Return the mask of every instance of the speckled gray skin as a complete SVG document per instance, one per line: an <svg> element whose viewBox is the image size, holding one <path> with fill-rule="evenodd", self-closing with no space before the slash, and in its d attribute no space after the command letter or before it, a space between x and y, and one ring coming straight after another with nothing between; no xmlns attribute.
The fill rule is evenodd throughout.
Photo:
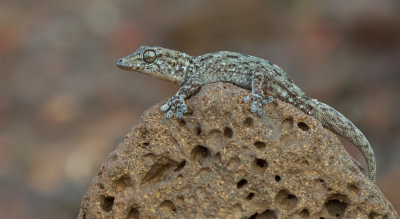
<svg viewBox="0 0 400 219"><path fill-rule="evenodd" d="M126 70L136 71L180 84L181 87L176 94L167 101L160 109L167 112L165 117L170 118L176 113L176 118L182 118L183 114L187 112L187 108L184 100L197 91L202 85L217 82L229 82L241 87L251 90L251 94L244 98L245 103L252 99L251 112L255 112L261 117L264 113L262 106L270 102L275 98L289 103L295 106L307 114L317 118L322 124L326 128L345 138L355 145L363 154L366 160L368 168L368 177L375 182L376 174L376 163L374 153L370 144L361 131L348 119L340 113L331 107L314 99L308 97L289 77L280 67L266 60L252 56L233 52L225 51L210 53L200 56L195 57L181 52L159 47L142 46L129 56L119 59L116 66ZM271 96L265 97L262 89L266 89Z"/></svg>

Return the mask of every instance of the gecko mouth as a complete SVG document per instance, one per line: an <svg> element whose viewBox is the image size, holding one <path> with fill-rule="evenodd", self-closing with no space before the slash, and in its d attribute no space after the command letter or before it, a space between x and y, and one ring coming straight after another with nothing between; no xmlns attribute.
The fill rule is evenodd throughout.
<svg viewBox="0 0 400 219"><path fill-rule="evenodd" d="M133 68L133 66L129 65L128 65L125 63L124 62L123 58L121 58L117 61L116 65L120 68L124 70L132 70Z"/></svg>

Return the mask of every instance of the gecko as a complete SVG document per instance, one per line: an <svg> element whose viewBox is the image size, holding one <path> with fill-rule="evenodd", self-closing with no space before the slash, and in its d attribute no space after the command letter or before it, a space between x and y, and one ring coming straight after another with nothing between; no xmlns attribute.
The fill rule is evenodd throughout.
<svg viewBox="0 0 400 219"><path fill-rule="evenodd" d="M173 50L160 47L150 46L141 46L133 53L117 61L117 66L121 69L143 73L161 79L176 83L180 85L180 87L176 94L167 100L165 104L161 106L161 110L166 112L166 118L172 118L176 113L176 118L182 118L184 113L188 111L185 100L206 84L218 82L228 82L251 91L243 100L246 103L252 101L250 108L251 113L256 113L260 116L264 115L263 105L270 103L276 98L292 105L309 115L319 120L324 127L333 132L345 138L357 147L362 153L366 161L368 170L367 175L369 179L375 182L376 178L376 163L374 154L371 145L365 136L349 119L333 108L326 104L307 96L280 67L267 60L253 56L229 51L222 51L209 53L199 56L192 56L183 52ZM268 96L265 96L263 90L267 90Z"/></svg>

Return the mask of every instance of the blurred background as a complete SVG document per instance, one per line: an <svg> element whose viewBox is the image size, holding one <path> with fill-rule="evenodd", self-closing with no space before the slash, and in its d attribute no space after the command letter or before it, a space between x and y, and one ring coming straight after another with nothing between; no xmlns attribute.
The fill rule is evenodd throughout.
<svg viewBox="0 0 400 219"><path fill-rule="evenodd" d="M156 45L183 51L195 55L220 50L230 50L266 58L282 67L308 95L334 107L347 116L362 130L372 143L378 162L378 185L397 210L400 209L400 0L360 1L332 0L328 1L258 0L167 0L163 1L133 0L129 1L119 0L58 1L42 0L2 0L0 6L0 218L75 218L78 212L81 199L104 158L136 123L144 110L175 93L179 86L137 73L120 70L115 65L117 59L131 53L140 45ZM346 143L348 151L363 163L363 158L354 147Z"/></svg>

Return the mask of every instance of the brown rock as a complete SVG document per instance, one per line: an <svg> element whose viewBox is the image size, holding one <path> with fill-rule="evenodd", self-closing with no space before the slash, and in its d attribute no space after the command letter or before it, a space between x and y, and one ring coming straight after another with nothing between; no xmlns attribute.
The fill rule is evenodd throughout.
<svg viewBox="0 0 400 219"><path fill-rule="evenodd" d="M148 218L349 218L398 218L398 215L374 183L367 179L362 173L334 134L321 126L318 121L290 105L279 101L264 106L266 114L261 118L249 112L250 105L241 100L250 92L224 82L204 86L200 92L187 100L189 111L182 120L166 119L158 104L145 112L139 124L135 126L104 162L97 176L93 180L82 201L78 218L121 218L125 219Z"/></svg>

